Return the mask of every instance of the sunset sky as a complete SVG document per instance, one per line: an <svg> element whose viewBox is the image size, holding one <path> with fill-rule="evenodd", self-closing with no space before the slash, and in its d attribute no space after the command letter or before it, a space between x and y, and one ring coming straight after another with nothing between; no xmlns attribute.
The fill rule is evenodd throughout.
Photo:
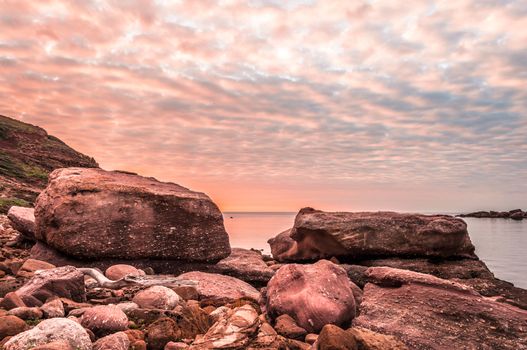
<svg viewBox="0 0 527 350"><path fill-rule="evenodd" d="M295 211L306 205L327 210L367 210L444 211L527 208L527 0L401 1L258 0L240 1L131 1L20 1L0 0L0 114L41 126L76 149L95 158L103 168L129 170L205 192L225 211Z"/></svg>

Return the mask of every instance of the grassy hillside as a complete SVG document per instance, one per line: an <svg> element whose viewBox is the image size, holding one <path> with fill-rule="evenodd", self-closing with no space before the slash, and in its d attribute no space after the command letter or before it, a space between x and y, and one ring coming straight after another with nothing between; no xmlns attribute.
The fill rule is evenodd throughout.
<svg viewBox="0 0 527 350"><path fill-rule="evenodd" d="M96 161L92 158L76 151L54 136L50 135L42 128L0 115L0 213L5 213L11 205L31 206L39 192L46 186L48 174L55 169L65 167L98 167Z"/></svg>

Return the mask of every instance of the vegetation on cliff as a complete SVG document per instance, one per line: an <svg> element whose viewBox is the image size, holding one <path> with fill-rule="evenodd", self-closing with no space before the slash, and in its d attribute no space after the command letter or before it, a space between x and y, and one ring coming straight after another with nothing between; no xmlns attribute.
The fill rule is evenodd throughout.
<svg viewBox="0 0 527 350"><path fill-rule="evenodd" d="M76 151L57 138L49 134L42 128L0 115L0 213L5 213L11 205L24 206L31 206L39 192L46 186L48 174L54 169L66 167L98 167L97 162L92 158Z"/></svg>

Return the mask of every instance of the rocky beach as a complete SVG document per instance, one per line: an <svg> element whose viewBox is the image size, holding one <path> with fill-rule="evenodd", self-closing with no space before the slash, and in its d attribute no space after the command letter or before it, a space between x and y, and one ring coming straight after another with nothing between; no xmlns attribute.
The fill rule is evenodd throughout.
<svg viewBox="0 0 527 350"><path fill-rule="evenodd" d="M306 208L299 211L291 228L269 240L272 256L263 255L258 251L231 247L219 208L206 194L131 173L106 171L98 168L63 168L51 172L47 186L35 201L35 208L10 207L7 216L1 216L0 342L5 350L47 349L356 349L527 349L527 292L495 277L475 254L466 225L461 219L445 215L404 214L391 212L327 212Z"/></svg>

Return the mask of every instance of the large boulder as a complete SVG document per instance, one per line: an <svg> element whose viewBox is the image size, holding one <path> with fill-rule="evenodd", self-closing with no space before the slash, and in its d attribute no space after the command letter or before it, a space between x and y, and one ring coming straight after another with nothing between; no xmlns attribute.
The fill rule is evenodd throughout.
<svg viewBox="0 0 527 350"><path fill-rule="evenodd" d="M464 285L425 274L385 267L372 267L367 270L366 274L371 283L366 283L359 316L353 320L353 326L366 328L382 334L394 336L404 342L410 349L480 349L483 343L486 349L516 349L527 347L527 311L480 295L474 290Z"/></svg>
<svg viewBox="0 0 527 350"><path fill-rule="evenodd" d="M4 350L13 350L30 349L38 346L52 343L57 341L61 341L68 344L72 349L81 350L92 350L92 343L86 330L81 325L74 321L66 318L55 318L43 321L33 328L27 331L17 334L4 344Z"/></svg>
<svg viewBox="0 0 527 350"><path fill-rule="evenodd" d="M179 275L180 279L195 281L197 282L196 289L199 296L199 301L203 304L208 304L216 306L220 306L229 303L234 302L240 299L247 299L257 303L260 298L260 292L248 283L233 277L217 274L195 271Z"/></svg>
<svg viewBox="0 0 527 350"><path fill-rule="evenodd" d="M434 257L441 258L464 257L474 258L474 248L468 235L466 223L460 219L445 215L434 215L404 214L392 212L360 212L356 213L340 212L324 212L305 207L297 214L293 229L284 232L269 241L274 259L281 261L291 261L312 260L335 257L349 260L386 257L390 256L409 257Z"/></svg>
<svg viewBox="0 0 527 350"><path fill-rule="evenodd" d="M352 283L349 279L345 270L339 266L327 260L321 260L311 265L288 264L280 268L268 284L267 291L267 310L272 319L284 314L290 315L296 321L297 325L310 332L319 332L325 324L335 324L340 326L349 324L355 315L355 300L352 288Z"/></svg>
<svg viewBox="0 0 527 350"><path fill-rule="evenodd" d="M35 233L36 229L34 212L34 208L29 208L16 206L12 206L9 210L7 214L13 228L20 232L25 239L31 240L35 240Z"/></svg>
<svg viewBox="0 0 527 350"><path fill-rule="evenodd" d="M37 271L29 281L15 292L24 302L28 306L40 306L45 303L47 299L54 296L63 297L79 302L86 301L86 294L84 282L84 276L82 272L71 266L64 266L57 268Z"/></svg>
<svg viewBox="0 0 527 350"><path fill-rule="evenodd" d="M68 255L83 259L121 258L126 259L172 259L186 261L216 261L228 256L230 252L228 236L224 228L222 215L218 208L206 194L192 191L176 184L160 182L154 179L121 172L110 172L93 168L66 168L55 170L50 174L48 186L39 196L36 202L35 213L37 230L36 238L45 242L50 246Z"/></svg>

